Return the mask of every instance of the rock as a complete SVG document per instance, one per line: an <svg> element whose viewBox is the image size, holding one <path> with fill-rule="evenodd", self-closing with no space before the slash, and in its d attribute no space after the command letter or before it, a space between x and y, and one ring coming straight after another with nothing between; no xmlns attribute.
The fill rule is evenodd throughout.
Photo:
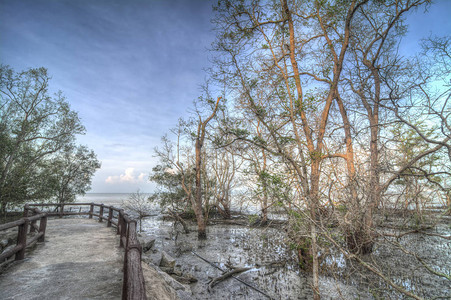
<svg viewBox="0 0 451 300"><path fill-rule="evenodd" d="M142 260L146 262L147 263L152 264L158 266L161 260L161 256L162 256L161 252L155 249L151 250L153 251L148 251L147 253L143 253L142 258Z"/></svg>
<svg viewBox="0 0 451 300"><path fill-rule="evenodd" d="M176 250L176 255L179 256L180 256L185 253L193 251L194 247L192 244L188 243L184 243L184 244L178 246Z"/></svg>
<svg viewBox="0 0 451 300"><path fill-rule="evenodd" d="M0 231L0 239L2 243L6 240L7 243L10 244L15 243L17 239L17 228L13 228L15 229L4 230L6 231Z"/></svg>
<svg viewBox="0 0 451 300"><path fill-rule="evenodd" d="M160 267L159 266L160 270L168 274L174 274L174 268L169 267L165 267L161 266Z"/></svg>
<svg viewBox="0 0 451 300"><path fill-rule="evenodd" d="M6 248L7 247L9 243L8 244L8 239L4 239L0 240L0 249Z"/></svg>
<svg viewBox="0 0 451 300"><path fill-rule="evenodd" d="M163 272L159 273L162 274L166 282L173 288L174 288L181 299L191 299L192 293L191 289L188 286L181 283L176 280L169 275Z"/></svg>
<svg viewBox="0 0 451 300"><path fill-rule="evenodd" d="M175 289L168 284L165 278L157 271L155 266L149 265L144 263L142 267L146 286L147 299L152 300L176 300L180 299Z"/></svg>
<svg viewBox="0 0 451 300"><path fill-rule="evenodd" d="M153 281L156 277L163 279L165 284L171 289L175 290L176 293L179 298L179 299L186 300L191 300L192 298L192 292L189 286L190 285L185 285L179 282L163 271L158 267L154 265L150 264L146 265L146 269L151 269L153 272L152 277L148 278ZM146 288L147 286L148 282L146 280ZM150 299L155 299L153 298L147 298Z"/></svg>
<svg viewBox="0 0 451 300"><path fill-rule="evenodd" d="M151 257L143 254L141 258L142 262L144 262L146 264L153 264L153 261Z"/></svg>
<svg viewBox="0 0 451 300"><path fill-rule="evenodd" d="M11 245L7 246L7 247L3 249L4 250L0 252L0 254L2 254L10 250L16 246L17 245ZM0 262L1 264L1 260Z"/></svg>
<svg viewBox="0 0 451 300"><path fill-rule="evenodd" d="M145 253L152 249L155 243L155 239L154 237L144 236L140 236L142 237L138 237L138 239L142 247L143 254L144 253Z"/></svg>
<svg viewBox="0 0 451 300"><path fill-rule="evenodd" d="M180 275L172 274L171 277L175 279L177 281L183 284L187 284L194 283L198 281L197 278L196 278L190 274L186 274Z"/></svg>
<svg viewBox="0 0 451 300"><path fill-rule="evenodd" d="M162 251L161 254L161 259L159 265L161 267L167 269L172 269L173 272L176 262L177 261L164 251ZM168 272L167 272L165 273L170 273Z"/></svg>

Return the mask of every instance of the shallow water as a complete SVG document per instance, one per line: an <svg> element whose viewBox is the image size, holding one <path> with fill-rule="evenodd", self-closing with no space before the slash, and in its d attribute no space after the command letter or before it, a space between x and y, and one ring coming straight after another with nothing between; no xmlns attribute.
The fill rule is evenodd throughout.
<svg viewBox="0 0 451 300"><path fill-rule="evenodd" d="M189 234L183 234L180 227L174 228L173 222L163 221L161 217L150 217L143 222L144 234L156 237L155 249L166 251L177 260L177 268L196 277L198 282L190 285L193 295L190 299L269 299L262 294L231 278L220 283L208 292L208 284L211 279L219 276L223 273L202 260L192 253L192 251L223 269L229 264L239 267L251 267L249 271L236 276L275 299L312 299L311 283L311 275L300 270L296 263L295 253L286 247L285 233L282 229L268 228L252 228L235 225L212 225L207 228L208 240L198 241L194 223ZM342 254L326 256L322 263L323 267L327 266L329 271L320 276L320 287L322 299L375 299L375 295L384 299L403 299L403 296L387 289L387 285L376 276L360 266L345 260ZM364 258L370 262L374 262L386 272L390 273L395 283L410 291L427 298L450 295L449 280L430 275L412 256L407 256L386 243L381 243L373 254ZM436 236L409 235L400 240L402 244L424 256L428 256L428 261L436 270L449 274L451 267L451 245ZM443 233L449 232L449 228L444 225L436 229Z"/></svg>
<svg viewBox="0 0 451 300"><path fill-rule="evenodd" d="M171 222L165 222L158 218L150 218L143 223L143 229L147 235L151 235L157 237L155 248L162 249L177 259L180 270L191 274L199 280L197 284L192 284L193 299L266 299L264 295L231 278L218 284L209 292L207 291L209 279L222 275L221 271L210 265L191 252L194 252L204 258L223 269L227 269L226 264L230 264L239 267L249 267L252 269L236 276L276 299L311 299L311 291L308 282L308 276L304 276L294 263L294 253L285 247L283 241L284 236L282 232L271 228L250 228L233 225L220 225L210 226L207 231L208 239L203 241L198 241L197 234L194 230L188 234L181 233L177 234Z"/></svg>

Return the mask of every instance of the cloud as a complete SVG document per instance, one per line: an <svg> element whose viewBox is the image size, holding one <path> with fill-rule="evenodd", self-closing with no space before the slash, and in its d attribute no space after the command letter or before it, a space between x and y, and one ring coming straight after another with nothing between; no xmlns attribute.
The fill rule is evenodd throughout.
<svg viewBox="0 0 451 300"><path fill-rule="evenodd" d="M145 182L146 176L146 174L141 172L138 176L135 173L135 168L126 168L124 174L117 176L108 176L105 182L109 184L126 183L134 183Z"/></svg>

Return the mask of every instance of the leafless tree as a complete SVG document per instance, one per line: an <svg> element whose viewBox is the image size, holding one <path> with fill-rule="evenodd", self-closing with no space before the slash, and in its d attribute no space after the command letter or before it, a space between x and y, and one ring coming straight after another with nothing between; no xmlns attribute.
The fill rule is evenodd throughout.
<svg viewBox="0 0 451 300"><path fill-rule="evenodd" d="M142 232L142 220L146 217L150 216L151 209L152 207L148 195L142 193L139 188L137 191L129 195L128 199L122 202L121 207L128 211L130 211L137 215L139 222L139 231Z"/></svg>

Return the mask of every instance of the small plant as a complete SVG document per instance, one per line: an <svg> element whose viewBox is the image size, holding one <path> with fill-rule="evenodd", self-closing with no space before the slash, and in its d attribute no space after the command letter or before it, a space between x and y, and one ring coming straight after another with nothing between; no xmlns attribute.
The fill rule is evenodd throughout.
<svg viewBox="0 0 451 300"><path fill-rule="evenodd" d="M251 215L248 216L249 225L252 225L256 223L254 222L257 222L259 218L259 216L255 214Z"/></svg>
<svg viewBox="0 0 451 300"><path fill-rule="evenodd" d="M128 199L124 201L123 201L121 206L126 210L128 210L138 215L139 225L139 231L142 232L142 219L150 215L151 208L151 204L148 197L144 194L139 189L134 193L130 194Z"/></svg>
<svg viewBox="0 0 451 300"><path fill-rule="evenodd" d="M336 209L341 213L346 213L348 210L347 206L343 204L340 204L336 206Z"/></svg>

